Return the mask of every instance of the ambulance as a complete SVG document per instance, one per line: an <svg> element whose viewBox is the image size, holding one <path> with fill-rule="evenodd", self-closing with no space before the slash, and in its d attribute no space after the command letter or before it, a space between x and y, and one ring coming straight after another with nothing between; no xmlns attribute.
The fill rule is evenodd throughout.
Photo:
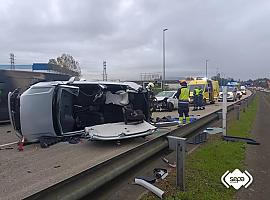
<svg viewBox="0 0 270 200"><path fill-rule="evenodd" d="M219 93L219 85L218 81L213 80L202 77L196 77L188 83L188 87L190 91L190 102L193 103L193 92L195 88L195 87L200 88L203 90L203 98L204 104L210 103L211 104L216 103L214 102L218 99Z"/></svg>

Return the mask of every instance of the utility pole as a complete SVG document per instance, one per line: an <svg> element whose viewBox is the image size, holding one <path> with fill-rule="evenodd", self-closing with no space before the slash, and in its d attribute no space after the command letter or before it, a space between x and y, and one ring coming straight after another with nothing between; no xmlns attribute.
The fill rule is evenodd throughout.
<svg viewBox="0 0 270 200"><path fill-rule="evenodd" d="M207 71L208 69L208 59L206 59L206 79L208 75Z"/></svg>
<svg viewBox="0 0 270 200"><path fill-rule="evenodd" d="M163 29L163 72L162 79L162 83L161 87L162 85L162 90L164 90L165 82L165 31L169 30L167 29Z"/></svg>
<svg viewBox="0 0 270 200"><path fill-rule="evenodd" d="M106 66L106 61L103 61L103 81L107 81L107 77Z"/></svg>
<svg viewBox="0 0 270 200"><path fill-rule="evenodd" d="M11 63L10 68L11 70L15 69L14 61L15 59L14 58L14 54L12 53L10 53L10 65Z"/></svg>

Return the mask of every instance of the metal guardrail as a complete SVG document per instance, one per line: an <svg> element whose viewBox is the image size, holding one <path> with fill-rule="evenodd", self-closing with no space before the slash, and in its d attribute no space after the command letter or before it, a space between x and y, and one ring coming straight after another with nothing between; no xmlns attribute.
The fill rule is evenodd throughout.
<svg viewBox="0 0 270 200"><path fill-rule="evenodd" d="M59 199L71 200L76 199L80 199L88 195L96 190L105 184L147 159L159 152L167 148L168 148L168 139L164 136L170 135L177 136L186 137L202 127L219 118L218 113L222 111L220 109L208 115L203 117L192 123L163 134L160 136L150 141L144 143L134 148L112 158L94 166L80 173L54 185L45 189L26 198L28 200L40 199L44 200ZM236 103L246 106L251 102L254 97L254 93L252 95L241 100ZM234 104L228 106L228 111L234 110Z"/></svg>

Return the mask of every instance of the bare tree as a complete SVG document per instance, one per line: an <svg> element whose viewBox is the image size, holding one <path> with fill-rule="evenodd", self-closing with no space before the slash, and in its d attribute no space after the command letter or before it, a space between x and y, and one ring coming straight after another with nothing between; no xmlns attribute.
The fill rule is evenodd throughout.
<svg viewBox="0 0 270 200"><path fill-rule="evenodd" d="M81 70L79 64L79 62L74 59L73 56L72 56L68 54L63 53L60 57L58 57L55 59L51 59L49 60L49 64L58 65L69 70L70 70L77 72L80 76L81 74Z"/></svg>

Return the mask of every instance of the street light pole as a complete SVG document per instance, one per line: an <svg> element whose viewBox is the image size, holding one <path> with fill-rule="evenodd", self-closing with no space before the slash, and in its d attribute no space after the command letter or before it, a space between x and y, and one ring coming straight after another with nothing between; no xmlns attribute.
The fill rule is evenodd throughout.
<svg viewBox="0 0 270 200"><path fill-rule="evenodd" d="M206 59L206 79L208 75L208 73L207 75L208 65L208 59Z"/></svg>
<svg viewBox="0 0 270 200"><path fill-rule="evenodd" d="M165 80L165 31L169 30L167 29L163 29L163 68L162 83L162 90L164 90Z"/></svg>

